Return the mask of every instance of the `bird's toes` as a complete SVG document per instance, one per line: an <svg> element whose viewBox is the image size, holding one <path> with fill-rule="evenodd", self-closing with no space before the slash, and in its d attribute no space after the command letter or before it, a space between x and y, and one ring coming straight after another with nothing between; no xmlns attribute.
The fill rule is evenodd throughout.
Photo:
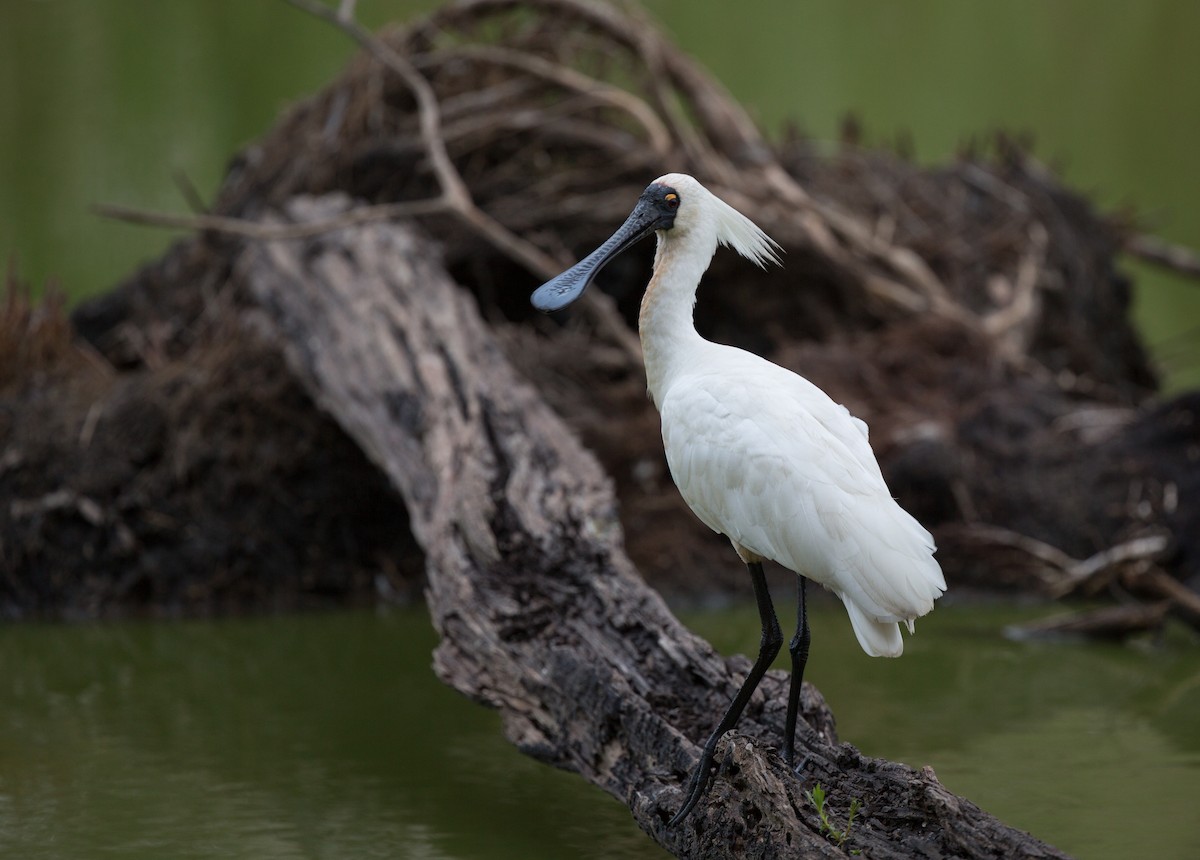
<svg viewBox="0 0 1200 860"><path fill-rule="evenodd" d="M786 762L794 775L801 775L806 768L811 758L811 753L806 752L797 765L794 761L794 756L792 761Z"/></svg>

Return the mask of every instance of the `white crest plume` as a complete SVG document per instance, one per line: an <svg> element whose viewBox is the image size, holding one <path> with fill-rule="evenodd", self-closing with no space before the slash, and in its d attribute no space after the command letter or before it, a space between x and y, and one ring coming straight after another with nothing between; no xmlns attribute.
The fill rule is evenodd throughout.
<svg viewBox="0 0 1200 860"><path fill-rule="evenodd" d="M779 254L782 247L746 216L715 195L711 195L717 222L717 236L719 244L730 248L765 270L767 262L781 265Z"/></svg>
<svg viewBox="0 0 1200 860"><path fill-rule="evenodd" d="M719 244L730 248L762 268L768 263L781 264L779 253L783 249L749 218L714 194L693 177L686 174L673 173L662 176L654 182L676 188L683 197L685 208L690 200L703 199L703 205L692 208L689 214L699 212L701 217L710 220Z"/></svg>

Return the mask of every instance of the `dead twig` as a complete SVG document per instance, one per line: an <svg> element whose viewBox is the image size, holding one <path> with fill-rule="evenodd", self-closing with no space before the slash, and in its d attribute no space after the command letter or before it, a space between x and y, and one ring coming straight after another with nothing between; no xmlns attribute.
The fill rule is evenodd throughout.
<svg viewBox="0 0 1200 860"><path fill-rule="evenodd" d="M1157 631L1162 628L1171 605L1170 600L1163 600L1150 604L1128 604L1078 612L1060 614L1028 623L1007 627L1004 634L1010 638L1018 640L1064 636L1083 636L1106 639L1123 639L1136 634Z"/></svg>
<svg viewBox="0 0 1200 860"><path fill-rule="evenodd" d="M439 102L434 90L413 64L347 14L353 12L353 4L344 4L338 11L315 0L285 0L288 4L332 24L352 38L376 59L400 77L412 93L417 103L421 138L447 208L455 213L499 250L516 260L541 277L550 278L563 268L563 262L552 258L533 245L512 233L477 207L465 182L450 158L442 135Z"/></svg>
<svg viewBox="0 0 1200 860"><path fill-rule="evenodd" d="M1181 610L1181 613L1193 627L1200 627L1200 595L1160 569L1151 569L1138 577L1137 585L1169 601L1174 608Z"/></svg>
<svg viewBox="0 0 1200 860"><path fill-rule="evenodd" d="M635 13L621 14L606 5L572 0L537 0L529 5L578 19L630 49L645 72L649 95L674 139L672 150L682 153L690 171L702 176L714 191L737 207L748 191L755 200L778 199L777 216L763 220L799 229L811 245L855 275L853 280L882 303L906 313L934 313L976 328L978 320L951 297L945 286L918 254L877 236L871 224L829 202L813 198L782 165L749 116L729 94L687 56L672 48L650 21ZM509 10L509 0L476 0L456 6L446 14L455 18Z"/></svg>
<svg viewBox="0 0 1200 860"><path fill-rule="evenodd" d="M1140 561L1152 560L1163 552L1169 544L1169 538L1162 534L1142 535L1098 552L1085 559L1076 559L1056 547L1032 537L997 526L977 524L968 527L967 532L971 537L994 544L1016 548L1043 563L1037 570L1037 574L1049 596L1060 598L1087 586L1100 577L1113 573L1117 567Z"/></svg>
<svg viewBox="0 0 1200 860"><path fill-rule="evenodd" d="M992 544L1014 548L1043 563L1042 566L1034 569L1037 575L1044 585L1048 587L1060 580L1061 573L1071 569L1078 561L1054 546L1023 534L998 526L982 524L972 524L966 529L971 538Z"/></svg>
<svg viewBox="0 0 1200 860"><path fill-rule="evenodd" d="M140 225L160 228L215 232L260 241L291 240L309 237L362 224L448 211L446 203L439 199L363 206L356 207L337 217L324 220L290 224L262 223L245 219L218 215L164 213L116 204L97 204L91 207L93 212L102 217Z"/></svg>
<svg viewBox="0 0 1200 860"><path fill-rule="evenodd" d="M445 205L497 249L542 278L549 278L561 271L569 262L555 259L510 231L476 205L461 175L449 157L442 134L439 102L434 90L414 65L374 34L364 28L355 20L340 14L352 10L352 4L344 4L339 12L315 0L284 0L291 5L331 23L356 41L374 57L402 79L417 101L421 137L442 193ZM640 360L640 344L622 323L612 302L595 295L582 307L596 324L629 354L631 362ZM562 79L573 79L569 74Z"/></svg>
<svg viewBox="0 0 1200 860"><path fill-rule="evenodd" d="M563 65L550 62L539 57L496 46L465 45L456 47L450 57L459 62L464 58L512 68L552 83L566 90L578 93L595 103L607 105L625 112L645 130L650 148L655 156L661 159L669 157L672 146L672 134L646 102L627 91L589 76ZM415 61L418 67L427 65L442 59L436 54L430 54Z"/></svg>
<svg viewBox="0 0 1200 860"><path fill-rule="evenodd" d="M1064 573L1064 578L1052 591L1052 596L1060 597L1078 589L1121 566L1136 562L1152 560L1163 552L1169 544L1169 538L1161 533L1137 537L1098 552L1084 560L1073 563Z"/></svg>
<svg viewBox="0 0 1200 860"><path fill-rule="evenodd" d="M1157 237L1139 233L1126 242L1124 250L1142 260L1171 270L1192 278L1200 278L1200 253L1185 246L1167 242Z"/></svg>
<svg viewBox="0 0 1200 860"><path fill-rule="evenodd" d="M337 10L316 0L284 0L294 7L332 24L354 40L380 62L400 77L412 93L417 103L421 138L445 199L451 208L460 209L472 206L470 193L450 160L440 133L440 116L437 97L429 84L413 65L353 18L353 3L344 3Z"/></svg>
<svg viewBox="0 0 1200 860"><path fill-rule="evenodd" d="M173 180L189 209L194 213L202 214L206 213L208 209L199 191L186 172L181 169L177 169L172 172Z"/></svg>
<svg viewBox="0 0 1200 860"><path fill-rule="evenodd" d="M1036 290L1043 267L1049 238L1048 233L1043 225L1034 221L1028 232L1029 239L1026 253L1021 256L1013 282L1003 281L1004 289L1008 296L1007 303L988 313L983 320L983 329L1013 355L1022 356L1028 354L1028 343L1037 326L1040 306Z"/></svg>

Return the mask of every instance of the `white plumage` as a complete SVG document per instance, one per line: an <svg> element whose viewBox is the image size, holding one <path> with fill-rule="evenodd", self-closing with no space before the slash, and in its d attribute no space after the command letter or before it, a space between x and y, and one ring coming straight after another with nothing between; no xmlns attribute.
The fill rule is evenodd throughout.
<svg viewBox="0 0 1200 860"><path fill-rule="evenodd" d="M931 535L892 499L868 440L867 426L806 379L746 351L705 341L695 331L691 316L699 281L720 242L760 264L775 258L771 240L746 218L687 175L667 174L655 183L675 189L682 201L671 229L660 231L654 273L643 300L640 328L650 393L661 414L664 445L672 477L687 503L705 524L728 537L742 555L772 560L832 590L845 604L861 647L872 656L899 656L904 646L897 626L927 613L946 588Z"/></svg>
<svg viewBox="0 0 1200 860"><path fill-rule="evenodd" d="M868 427L809 381L754 354L700 338L692 322L697 287L719 245L727 246L761 266L778 260L776 244L748 219L685 174L667 174L648 186L626 223L598 251L534 292L533 305L545 311L558 310L577 298L606 261L653 230L659 236L653 272L642 301L639 323L649 394L660 411L667 463L684 500L707 526L727 536L751 572L763 625L763 643L752 671L704 749L685 804L672 823L687 815L707 789L718 739L733 726L782 642L760 562L770 559L832 590L844 603L860 646L871 656L900 656L904 647L898 623L913 629L913 620L929 612L946 587L931 535L892 499L868 440ZM798 631L790 646L793 664L784 751L791 762L801 680L809 646L803 587L799 590Z"/></svg>
<svg viewBox="0 0 1200 860"><path fill-rule="evenodd" d="M925 615L945 588L940 569L930 556L935 548L930 534L892 500L867 440L867 427L808 381L745 351L701 341L693 346L682 369L665 380L658 396L664 444L672 478L690 507L704 523L756 557L772 560L832 590L846 603L860 646L871 656L900 656L903 646L897 623Z"/></svg>

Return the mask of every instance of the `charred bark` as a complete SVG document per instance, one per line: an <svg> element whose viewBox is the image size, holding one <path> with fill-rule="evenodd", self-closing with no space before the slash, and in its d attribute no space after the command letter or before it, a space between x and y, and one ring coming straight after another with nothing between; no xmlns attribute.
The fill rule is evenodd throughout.
<svg viewBox="0 0 1200 860"><path fill-rule="evenodd" d="M678 623L625 557L612 485L599 464L508 362L469 298L437 263L428 243L404 227L378 226L312 240L251 246L236 269L297 376L316 402L340 423L403 493L427 561L428 603L442 641L435 654L435 670L448 684L501 712L507 735L524 753L576 772L627 804L643 829L680 857L845 856L824 835L802 789L819 779L830 795L832 815L844 815L852 798L863 803L846 847L872 857L1061 857L1057 851L1005 825L943 788L932 773L864 756L836 739L832 717L816 690L806 684L799 756L807 757L801 778L791 774L773 748L782 731L785 677L773 672L720 752L725 764L710 797L682 827L667 829L703 737L746 671L746 659L724 660ZM292 219L327 217L346 205L345 199L296 200L288 209Z"/></svg>

